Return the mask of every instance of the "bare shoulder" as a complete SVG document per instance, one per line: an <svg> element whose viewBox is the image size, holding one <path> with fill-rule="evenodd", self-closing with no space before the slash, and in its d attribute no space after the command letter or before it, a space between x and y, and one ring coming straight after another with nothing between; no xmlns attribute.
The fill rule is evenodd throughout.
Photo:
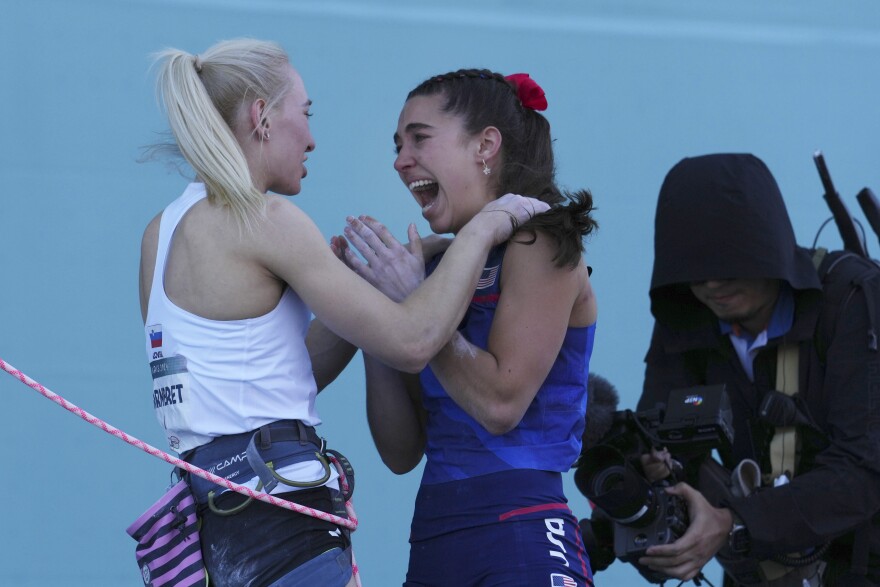
<svg viewBox="0 0 880 587"><path fill-rule="evenodd" d="M145 230L142 238L139 277L139 293L142 318L146 320L146 313L149 300L149 292L152 286L153 274L156 260L160 225L161 221L162 213L159 213L149 222Z"/></svg>
<svg viewBox="0 0 880 587"><path fill-rule="evenodd" d="M555 240L542 231L535 231L534 233L526 232L514 236L509 242L505 258L505 269L509 264L516 267L525 266L531 271L541 271L571 273L571 266L557 267L554 259L557 255L557 244ZM581 260L578 265L583 265Z"/></svg>
<svg viewBox="0 0 880 587"><path fill-rule="evenodd" d="M141 267L142 271L148 269L151 273L155 262L157 252L160 226L162 214L160 211L148 224L143 234L141 246Z"/></svg>
<svg viewBox="0 0 880 587"><path fill-rule="evenodd" d="M249 262L265 263L267 259L283 253L280 248L299 245L301 235L308 232L313 223L306 213L294 204L280 196L268 193L262 215L246 229L242 230L242 227L234 222L227 222L227 228L230 235L235 234L234 247L230 247L229 253L235 257L245 259Z"/></svg>
<svg viewBox="0 0 880 587"><path fill-rule="evenodd" d="M294 239L304 231L308 232L312 228L316 229L313 221L303 210L287 199L273 194L267 197L265 216L262 225L265 230L257 231L257 235L261 234L273 242L280 237L286 239Z"/></svg>
<svg viewBox="0 0 880 587"><path fill-rule="evenodd" d="M285 197L273 194L268 194L266 204L266 212L268 220L293 221L309 218L294 202Z"/></svg>
<svg viewBox="0 0 880 587"><path fill-rule="evenodd" d="M142 248L151 244L155 247L158 241L159 230L162 216L161 211L149 222L145 229L142 240Z"/></svg>
<svg viewBox="0 0 880 587"><path fill-rule="evenodd" d="M596 301L587 267L582 258L573 266L568 265L558 266L555 259L558 250L556 240L541 231L535 231L533 240L530 234L518 235L511 240L505 256L504 269L502 273L502 286L517 288L519 294L526 290L544 300L550 295L562 306L566 305L565 299L571 304L570 326L585 326L595 322L597 315Z"/></svg>
<svg viewBox="0 0 880 587"><path fill-rule="evenodd" d="M265 216L258 230L254 231L252 242L254 247L255 260L296 289L290 270L300 274L305 271L320 268L332 255L329 247L320 231L311 218L298 206L281 196L271 195L267 198Z"/></svg>

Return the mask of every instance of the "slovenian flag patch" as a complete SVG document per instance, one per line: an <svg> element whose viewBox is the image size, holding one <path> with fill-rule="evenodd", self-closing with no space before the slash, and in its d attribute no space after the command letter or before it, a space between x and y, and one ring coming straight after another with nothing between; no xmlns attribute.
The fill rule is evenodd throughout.
<svg viewBox="0 0 880 587"><path fill-rule="evenodd" d="M155 325L149 327L149 334L151 349L160 348L162 345L162 334L161 325Z"/></svg>

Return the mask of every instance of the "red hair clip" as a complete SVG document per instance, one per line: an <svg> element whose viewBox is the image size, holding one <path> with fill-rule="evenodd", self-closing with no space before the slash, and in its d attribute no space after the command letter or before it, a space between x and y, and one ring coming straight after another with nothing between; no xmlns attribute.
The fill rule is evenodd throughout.
<svg viewBox="0 0 880 587"><path fill-rule="evenodd" d="M505 76L505 79L512 83L516 90L517 95L523 106L532 110L545 111L548 105L543 89L526 73L518 73Z"/></svg>

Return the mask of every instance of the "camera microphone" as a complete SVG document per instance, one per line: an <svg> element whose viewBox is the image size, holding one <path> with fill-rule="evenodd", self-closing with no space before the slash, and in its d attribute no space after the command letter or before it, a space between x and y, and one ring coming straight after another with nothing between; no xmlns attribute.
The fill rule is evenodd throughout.
<svg viewBox="0 0 880 587"><path fill-rule="evenodd" d="M587 391L587 410L585 430L582 437L583 450L596 446L599 442L611 428L619 400L619 396L617 390L608 380L601 376L591 372L588 376Z"/></svg>

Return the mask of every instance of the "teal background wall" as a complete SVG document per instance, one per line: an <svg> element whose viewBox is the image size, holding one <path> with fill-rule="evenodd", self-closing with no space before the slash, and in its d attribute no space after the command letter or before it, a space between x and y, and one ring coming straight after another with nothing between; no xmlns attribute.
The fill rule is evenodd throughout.
<svg viewBox="0 0 880 587"><path fill-rule="evenodd" d="M351 0L347 1L223 0L0 0L0 357L88 411L157 447L164 445L151 409L137 294L139 242L145 223L181 192L187 180L161 164L137 164L141 149L166 128L155 97L149 54L170 45L198 53L220 39L248 36L277 40L288 50L314 101L312 127L317 142L302 193L293 200L308 212L327 237L341 231L345 214L372 213L402 237L409 220L428 230L393 170L392 135L406 92L429 75L479 65L507 73L526 71L546 89L562 185L593 190L602 228L587 246L601 314L592 368L618 386L622 407L635 407L651 323L648 304L655 199L666 170L684 156L723 151L751 151L764 159L779 180L800 242L810 244L827 213L811 154L823 148L839 191L856 213L855 193L864 185L880 189L880 80L880 6L872 0L802 1L502 0ZM0 372L3 424L0 428L0 584L26 587L139 585L140 580L126 526L163 493L171 467L83 422ZM356 464L358 482L355 506L362 522L353 544L366 587L400 585L406 568L408 529L419 473L397 478L380 464L366 427L360 358L319 399L324 436ZM644 585L635 570L619 562L597 577L597 585ZM567 478L571 508L584 517L589 506ZM827 227L819 242L836 247L840 239ZM718 585L720 570L711 564L706 574Z"/></svg>

